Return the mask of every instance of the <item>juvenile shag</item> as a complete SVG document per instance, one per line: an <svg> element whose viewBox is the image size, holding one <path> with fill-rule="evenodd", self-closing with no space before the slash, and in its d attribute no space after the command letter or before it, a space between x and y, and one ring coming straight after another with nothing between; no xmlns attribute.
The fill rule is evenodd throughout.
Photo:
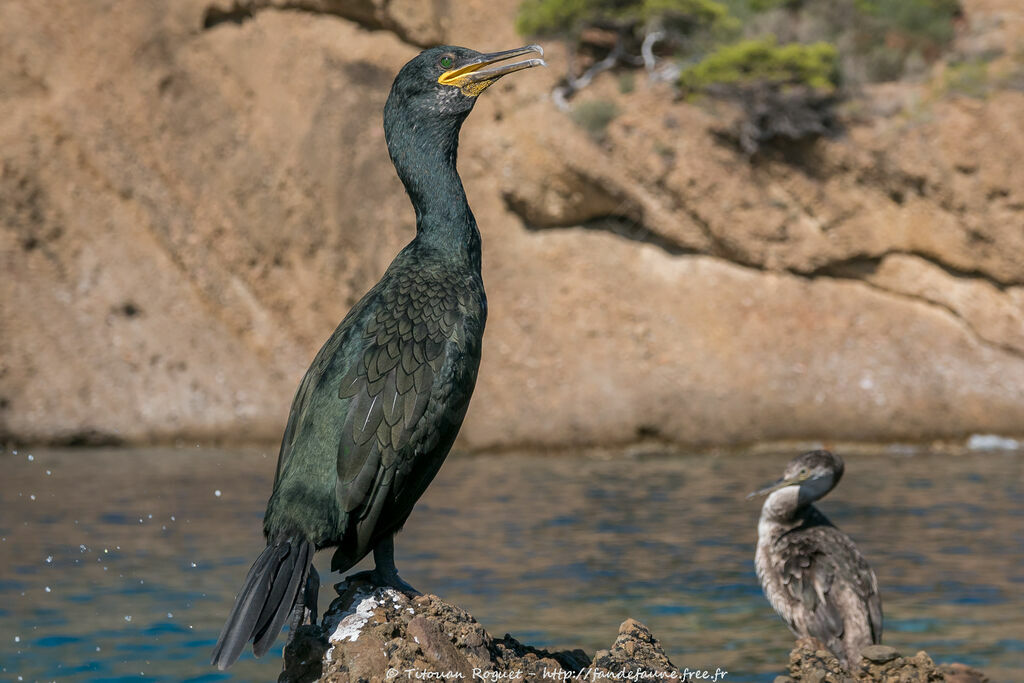
<svg viewBox="0 0 1024 683"><path fill-rule="evenodd" d="M789 463L781 480L748 496L767 495L758 524L758 542L755 558L756 570L764 591L775 610L798 637L814 637L824 643L844 666L856 665L863 647L881 642L883 616L875 574L849 537L837 528L811 504L823 497L837 485L845 469L841 457L824 450L817 450L797 456Z"/></svg>
<svg viewBox="0 0 1024 683"><path fill-rule="evenodd" d="M336 548L330 569L344 573L373 550L375 566L369 578L380 584L413 590L399 578L393 559L393 537L439 469L460 429L476 380L487 305L481 278L481 239L455 164L460 129L480 93L506 74L545 63L538 58L498 64L542 49L532 45L489 55L459 47L444 46L424 51L400 69L384 107L384 129L390 157L415 209L417 234L393 261L379 282L353 307L315 357L296 391L281 446L274 485L263 521L267 547L252 565L211 656L219 670L232 665L250 640L256 657L268 651L287 620L292 633L306 618L315 623L319 579L311 559L319 549Z"/></svg>

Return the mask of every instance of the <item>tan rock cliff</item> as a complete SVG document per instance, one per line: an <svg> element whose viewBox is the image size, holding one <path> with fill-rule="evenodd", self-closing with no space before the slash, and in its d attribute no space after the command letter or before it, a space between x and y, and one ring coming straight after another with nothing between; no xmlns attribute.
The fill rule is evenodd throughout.
<svg viewBox="0 0 1024 683"><path fill-rule="evenodd" d="M463 130L460 167L482 234L490 313L480 379L459 444L469 449L620 444L651 438L674 444L720 445L779 439L894 440L957 439L974 432L1024 433L1024 94L1013 78L1024 79L1024 11L1012 0L968 0L961 52L1003 51L987 68L998 85L982 100L945 93L942 65L928 84L878 86L863 95L843 137L819 144L798 158L750 160L717 139L723 120L716 106L675 102L669 90L637 79L637 92L622 96L609 74L578 97L614 99L622 112L596 142L547 98L565 64L564 49L549 45L550 69L503 81L484 96ZM105 3L17 0L0 4L0 438L23 441L278 439L296 385L319 345L414 232L413 213L387 159L380 114L393 74L424 44L439 40L492 50L523 43L511 30L516 2L442 4L373 1Z"/></svg>

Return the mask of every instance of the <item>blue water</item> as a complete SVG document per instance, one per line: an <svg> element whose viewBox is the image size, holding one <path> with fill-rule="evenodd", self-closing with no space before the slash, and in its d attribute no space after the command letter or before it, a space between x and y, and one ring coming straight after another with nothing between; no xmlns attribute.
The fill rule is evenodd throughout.
<svg viewBox="0 0 1024 683"><path fill-rule="evenodd" d="M758 503L744 501L744 493L779 475L789 455L590 458L525 456L452 457L413 514L397 545L397 564L409 583L466 607L497 638L507 632L540 647L609 648L622 621L631 616L648 624L679 667L730 670L729 681L769 681L783 671L793 639L759 592L752 564ZM268 450L143 449L127 450L26 451L0 456L5 478L0 483L0 680L165 681L274 680L280 668L280 645L260 661L248 654L226 674L209 669L208 655L249 563L260 550L262 512L273 474L275 454ZM886 618L885 642L909 653L925 648L937 661L958 661L983 668L996 681L1024 681L1024 457L1012 452L963 456L847 456L847 475L820 507L856 540L878 574ZM326 585L334 582L326 554L317 561ZM323 587L321 607L327 604L332 589Z"/></svg>

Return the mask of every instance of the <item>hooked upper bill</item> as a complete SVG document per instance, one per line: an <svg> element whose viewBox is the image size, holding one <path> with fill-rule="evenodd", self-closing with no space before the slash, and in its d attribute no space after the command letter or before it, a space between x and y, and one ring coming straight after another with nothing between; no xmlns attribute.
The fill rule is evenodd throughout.
<svg viewBox="0 0 1024 683"><path fill-rule="evenodd" d="M803 475L791 478L783 478L758 490L749 493L744 499L748 500L758 496L766 496L788 486L797 485L808 479L809 475Z"/></svg>
<svg viewBox="0 0 1024 683"><path fill-rule="evenodd" d="M540 45L532 44L519 48L480 55L457 65L440 75L438 82L444 85L459 87L464 95L473 97L477 96L501 77L514 72L537 66L547 66L543 58L543 49ZM538 57L492 66L497 63L528 54L538 54Z"/></svg>

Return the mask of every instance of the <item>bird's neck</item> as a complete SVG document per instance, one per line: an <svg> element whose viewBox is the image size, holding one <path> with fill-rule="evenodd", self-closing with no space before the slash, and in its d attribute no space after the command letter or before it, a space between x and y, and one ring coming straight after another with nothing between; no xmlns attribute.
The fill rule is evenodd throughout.
<svg viewBox="0 0 1024 683"><path fill-rule="evenodd" d="M438 119L411 123L398 115L389 117L386 111L385 119L389 152L397 172L409 195L416 212L417 241L428 245L451 257L467 259L479 269L480 255L480 236L457 169L457 152L461 120Z"/></svg>
<svg viewBox="0 0 1024 683"><path fill-rule="evenodd" d="M760 519L762 523L789 525L798 523L802 516L803 511L810 506L801 504L799 496L799 487L793 486L788 486L771 493L763 505Z"/></svg>

